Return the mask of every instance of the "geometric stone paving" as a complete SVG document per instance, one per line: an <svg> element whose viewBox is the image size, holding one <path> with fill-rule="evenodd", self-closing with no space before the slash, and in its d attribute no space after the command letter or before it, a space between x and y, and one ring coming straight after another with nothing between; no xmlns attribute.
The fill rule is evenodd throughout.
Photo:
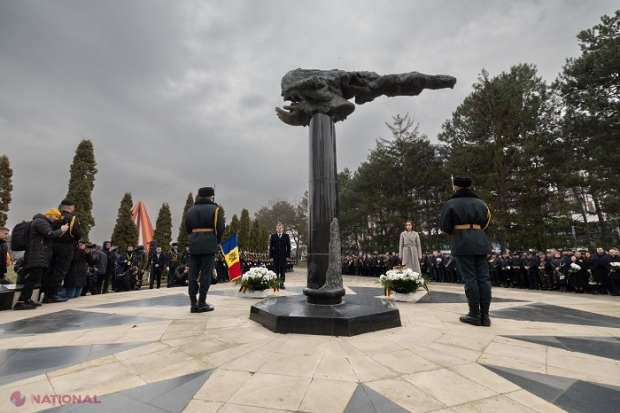
<svg viewBox="0 0 620 413"><path fill-rule="evenodd" d="M242 297L234 284L220 283L211 287L208 300L217 311L191 315L186 294L178 288L90 296L29 311L3 311L0 315L5 321L0 327L0 411L40 411L53 406L32 403L31 395L97 394L100 404L56 406L52 411L209 412L227 413L310 412L493 412L615 411L618 405L620 366L617 355L620 341L620 302L616 297L580 295L509 289L493 289L492 327L474 327L460 323L457 317L465 312L463 285L431 284L431 301L423 291L416 293L417 302L397 304L403 326L349 337L312 336L274 333L249 319L249 308L258 301ZM376 278L344 276L347 294L376 297L382 294ZM287 296L303 293L307 273L297 271L287 274L287 289L268 296ZM10 401L26 403L17 409Z"/></svg>

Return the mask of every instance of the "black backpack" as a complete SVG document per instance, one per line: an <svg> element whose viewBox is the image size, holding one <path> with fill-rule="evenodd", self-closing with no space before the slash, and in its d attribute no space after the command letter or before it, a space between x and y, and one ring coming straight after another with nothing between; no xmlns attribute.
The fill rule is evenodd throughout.
<svg viewBox="0 0 620 413"><path fill-rule="evenodd" d="M23 221L17 224L16 224L12 231L11 236L11 241L10 246L12 251L25 251L28 246L29 233L31 221Z"/></svg>

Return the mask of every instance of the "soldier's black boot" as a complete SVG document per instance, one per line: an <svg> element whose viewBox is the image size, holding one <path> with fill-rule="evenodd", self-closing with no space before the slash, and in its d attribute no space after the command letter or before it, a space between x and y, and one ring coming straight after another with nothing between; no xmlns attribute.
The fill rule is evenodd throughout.
<svg viewBox="0 0 620 413"><path fill-rule="evenodd" d="M468 323L477 326L481 326L480 308L479 304L469 304L469 313L465 315L460 317L459 320L464 323Z"/></svg>
<svg viewBox="0 0 620 413"><path fill-rule="evenodd" d="M190 309L190 313L196 313L197 311L197 299L195 295L190 295L191 306Z"/></svg>
<svg viewBox="0 0 620 413"><path fill-rule="evenodd" d="M491 325L491 321L489 315L489 313L490 303L481 303L480 306L480 314L481 322L482 326L490 327Z"/></svg>
<svg viewBox="0 0 620 413"><path fill-rule="evenodd" d="M196 308L196 312L199 313L211 311L215 310L213 309L215 308L206 303L206 294L201 294L199 295L199 299L198 304Z"/></svg>

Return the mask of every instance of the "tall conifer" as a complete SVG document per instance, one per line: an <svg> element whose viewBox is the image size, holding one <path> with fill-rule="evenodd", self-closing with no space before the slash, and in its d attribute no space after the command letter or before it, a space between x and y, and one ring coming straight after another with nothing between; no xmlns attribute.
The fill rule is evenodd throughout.
<svg viewBox="0 0 620 413"><path fill-rule="evenodd" d="M185 230L186 214L189 209L194 205L194 198L192 192L190 191L187 197L185 206L183 210L181 222L179 228L179 233L177 239L178 246L180 250L184 250L185 246L188 245L188 235Z"/></svg>
<svg viewBox="0 0 620 413"><path fill-rule="evenodd" d="M9 210L9 206L11 201L12 183L12 178L13 172L11 168L8 156L2 155L0 158L0 226L5 226L8 218L7 214Z"/></svg>
<svg viewBox="0 0 620 413"><path fill-rule="evenodd" d="M120 247L120 251L122 252L130 245L135 246L138 241L138 229L132 218L132 212L133 204L131 192L126 192L121 201L116 222L111 239L112 244Z"/></svg>
<svg viewBox="0 0 620 413"><path fill-rule="evenodd" d="M95 221L92 215L93 204L92 199L92 194L94 187L95 176L97 172L93 143L89 140L82 140L76 149L72 164L70 168L70 177L67 194L66 198L76 201L77 205L74 214L79 219L82 232L82 238L88 240L91 228L95 226Z"/></svg>
<svg viewBox="0 0 620 413"><path fill-rule="evenodd" d="M154 240L158 242L158 246L162 247L163 251L166 252L170 249L170 244L172 240L172 220L170 208L168 203L163 203L160 209L156 222L156 227L154 233Z"/></svg>
<svg viewBox="0 0 620 413"><path fill-rule="evenodd" d="M250 223L249 212L247 209L243 209L241 215L239 225L239 250L248 250L250 241Z"/></svg>

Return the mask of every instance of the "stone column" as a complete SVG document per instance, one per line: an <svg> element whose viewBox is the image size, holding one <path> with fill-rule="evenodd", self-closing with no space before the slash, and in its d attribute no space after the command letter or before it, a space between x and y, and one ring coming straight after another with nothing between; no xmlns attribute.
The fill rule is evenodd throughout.
<svg viewBox="0 0 620 413"><path fill-rule="evenodd" d="M338 213L338 202L335 131L334 123L330 116L320 113L313 116L309 125L309 176L308 219L307 288L303 290L309 304L327 305L340 304L345 291L342 287L342 276L340 270L340 245L337 221Z"/></svg>

